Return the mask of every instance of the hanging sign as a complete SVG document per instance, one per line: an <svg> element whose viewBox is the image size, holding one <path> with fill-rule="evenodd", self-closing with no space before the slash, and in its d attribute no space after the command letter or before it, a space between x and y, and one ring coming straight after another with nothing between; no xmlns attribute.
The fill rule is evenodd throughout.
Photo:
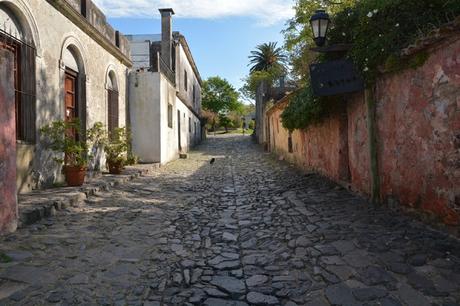
<svg viewBox="0 0 460 306"><path fill-rule="evenodd" d="M364 83L362 77L357 72L353 64L350 60L339 60L318 64L311 64L310 69L311 83L315 96L330 96L360 91L364 89Z"/></svg>

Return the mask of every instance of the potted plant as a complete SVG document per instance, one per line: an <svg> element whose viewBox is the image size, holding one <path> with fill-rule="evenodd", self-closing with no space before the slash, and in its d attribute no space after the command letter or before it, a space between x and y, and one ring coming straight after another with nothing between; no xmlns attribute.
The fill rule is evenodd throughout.
<svg viewBox="0 0 460 306"><path fill-rule="evenodd" d="M128 130L124 127L120 128L115 128L113 131L109 133L105 144L104 145L104 152L105 150L107 164L110 174L120 174L126 165L130 163L131 157L130 159L128 153L130 137Z"/></svg>
<svg viewBox="0 0 460 306"><path fill-rule="evenodd" d="M80 186L83 184L86 173L87 161L87 146L85 142L79 140L82 135L79 121L56 121L40 129L43 136L45 136L47 141L46 146L56 152L63 153L63 157L53 158L57 162L63 164L63 171L65 175L66 181L69 186Z"/></svg>
<svg viewBox="0 0 460 306"><path fill-rule="evenodd" d="M41 133L46 139L45 146L58 153L62 153L61 157L54 158L55 161L63 165L63 170L68 186L79 186L83 185L87 169L88 163L92 155L88 153L88 148L92 148L95 145L101 145L102 141L102 134L100 133L102 124L96 123L84 136L78 119L73 121L56 121L40 129Z"/></svg>

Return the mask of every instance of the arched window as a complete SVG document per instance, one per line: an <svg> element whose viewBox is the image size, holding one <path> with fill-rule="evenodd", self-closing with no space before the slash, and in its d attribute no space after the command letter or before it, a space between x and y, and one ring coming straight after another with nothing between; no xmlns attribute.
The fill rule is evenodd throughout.
<svg viewBox="0 0 460 306"><path fill-rule="evenodd" d="M86 107L86 69L84 53L84 48L78 39L73 36L68 36L64 41L62 46L60 62L63 85L61 88L64 98L63 105L64 103L65 117L66 120L78 120L80 124L82 134L77 136L85 137L86 133L86 122L87 116Z"/></svg>
<svg viewBox="0 0 460 306"><path fill-rule="evenodd" d="M21 24L20 20L15 13L17 11L4 4L0 3L0 49L5 49L14 54L14 63L13 67L15 96L16 122L16 133L17 139L29 143L35 143L36 137L36 92L35 65L36 51L30 34L27 25Z"/></svg>
<svg viewBox="0 0 460 306"><path fill-rule="evenodd" d="M118 87L116 77L114 72L110 70L107 81L108 103L108 129L110 136L115 129L119 127L119 104L118 99L119 101Z"/></svg>

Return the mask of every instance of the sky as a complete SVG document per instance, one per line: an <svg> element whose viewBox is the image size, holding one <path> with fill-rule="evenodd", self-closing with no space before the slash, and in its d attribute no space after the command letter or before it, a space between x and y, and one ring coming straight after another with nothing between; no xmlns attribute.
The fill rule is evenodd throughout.
<svg viewBox="0 0 460 306"><path fill-rule="evenodd" d="M157 34L161 33L160 15L157 8L173 8L176 14L173 20L173 30L181 32L186 38L203 80L213 76L220 76L226 79L238 90L243 84L241 79L248 74L248 57L258 44L269 42L277 42L281 46L283 42L283 36L281 32L285 27L287 20L293 16L293 10L294 0L129 0L93 0L103 11L107 16L112 26L124 34Z"/></svg>

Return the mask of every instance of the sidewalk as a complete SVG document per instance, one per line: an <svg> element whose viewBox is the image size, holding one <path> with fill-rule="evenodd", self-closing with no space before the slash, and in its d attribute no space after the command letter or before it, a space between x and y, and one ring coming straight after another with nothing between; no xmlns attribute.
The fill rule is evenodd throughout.
<svg viewBox="0 0 460 306"><path fill-rule="evenodd" d="M70 207L76 207L84 205L85 201L98 192L110 190L113 187L125 183L141 176L147 175L155 170L159 168L159 164L146 164L127 167L121 175L104 174L98 177L90 179L81 187L62 187L42 190L38 190L25 194L18 195L18 203L19 217L18 228L22 228L28 225L34 224L42 219L56 215L56 211L63 210Z"/></svg>

